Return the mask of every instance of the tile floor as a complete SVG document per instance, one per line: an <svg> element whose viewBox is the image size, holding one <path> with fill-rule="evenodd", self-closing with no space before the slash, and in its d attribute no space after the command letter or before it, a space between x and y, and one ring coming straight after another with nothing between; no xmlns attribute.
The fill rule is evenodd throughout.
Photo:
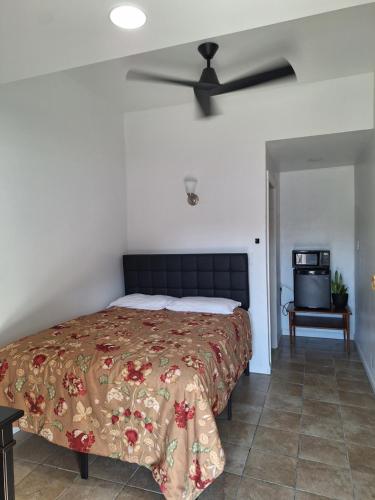
<svg viewBox="0 0 375 500"><path fill-rule="evenodd" d="M203 500L321 500L325 499L350 500L375 500L375 399L354 345L349 359L344 352L342 341L324 339L298 338L296 347L291 353L288 338L283 338L282 345L273 354L273 371L271 376L253 374L240 380L233 394L233 419L229 422L222 416L217 420L227 460L225 472L199 497ZM57 447L40 438L21 433L16 436L15 459L16 499L21 500L111 500L162 500L157 486L147 468L94 456L90 457L90 478L86 481L80 479L74 454L68 450Z"/></svg>

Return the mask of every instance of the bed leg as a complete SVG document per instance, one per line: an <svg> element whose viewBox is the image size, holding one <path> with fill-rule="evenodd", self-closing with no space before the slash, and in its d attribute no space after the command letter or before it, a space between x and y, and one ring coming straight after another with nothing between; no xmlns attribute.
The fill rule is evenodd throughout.
<svg viewBox="0 0 375 500"><path fill-rule="evenodd" d="M232 396L231 394L228 400L227 407L227 419L230 420L232 419Z"/></svg>
<svg viewBox="0 0 375 500"><path fill-rule="evenodd" d="M80 474L82 479L88 479L88 455L87 453L77 452L78 458L79 458L79 462Z"/></svg>
<svg viewBox="0 0 375 500"><path fill-rule="evenodd" d="M244 371L245 375L248 376L249 376L250 372L249 371L249 364L248 362Z"/></svg>

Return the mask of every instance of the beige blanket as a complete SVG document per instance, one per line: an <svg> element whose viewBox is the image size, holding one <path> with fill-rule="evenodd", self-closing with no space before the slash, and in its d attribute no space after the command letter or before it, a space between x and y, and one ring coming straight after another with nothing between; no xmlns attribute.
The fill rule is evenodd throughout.
<svg viewBox="0 0 375 500"><path fill-rule="evenodd" d="M38 334L27 337L0 349L0 404L25 410L25 415L18 423L23 430L38 434L54 443L78 451L117 458L149 467L167 500L194 499L223 471L225 459L214 417L225 408L229 396L251 356L251 338L248 314L240 308L230 315L134 310L114 307L97 313L81 317L53 327Z"/></svg>

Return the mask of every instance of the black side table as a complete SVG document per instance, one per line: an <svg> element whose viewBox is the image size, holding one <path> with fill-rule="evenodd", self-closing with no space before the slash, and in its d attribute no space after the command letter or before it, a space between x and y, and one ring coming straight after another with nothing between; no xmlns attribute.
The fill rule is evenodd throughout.
<svg viewBox="0 0 375 500"><path fill-rule="evenodd" d="M15 500L14 474L13 447L16 442L13 438L13 429L12 424L24 415L24 411L11 408L0 406L0 453L1 457L0 462L0 500Z"/></svg>

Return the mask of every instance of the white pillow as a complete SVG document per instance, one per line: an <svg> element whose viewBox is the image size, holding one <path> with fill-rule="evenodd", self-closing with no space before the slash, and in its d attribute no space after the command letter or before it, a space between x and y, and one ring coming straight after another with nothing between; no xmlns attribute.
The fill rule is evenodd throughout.
<svg viewBox="0 0 375 500"><path fill-rule="evenodd" d="M165 307L176 299L173 297L161 295L150 295L142 294L134 293L136 294L131 294L121 297L114 301L110 303L108 307L116 306L136 309L157 310L163 310Z"/></svg>
<svg viewBox="0 0 375 500"><path fill-rule="evenodd" d="M232 314L235 308L241 306L241 303L230 299L213 297L184 297L180 299L176 299L166 306L167 309L173 311L198 312L220 314Z"/></svg>

